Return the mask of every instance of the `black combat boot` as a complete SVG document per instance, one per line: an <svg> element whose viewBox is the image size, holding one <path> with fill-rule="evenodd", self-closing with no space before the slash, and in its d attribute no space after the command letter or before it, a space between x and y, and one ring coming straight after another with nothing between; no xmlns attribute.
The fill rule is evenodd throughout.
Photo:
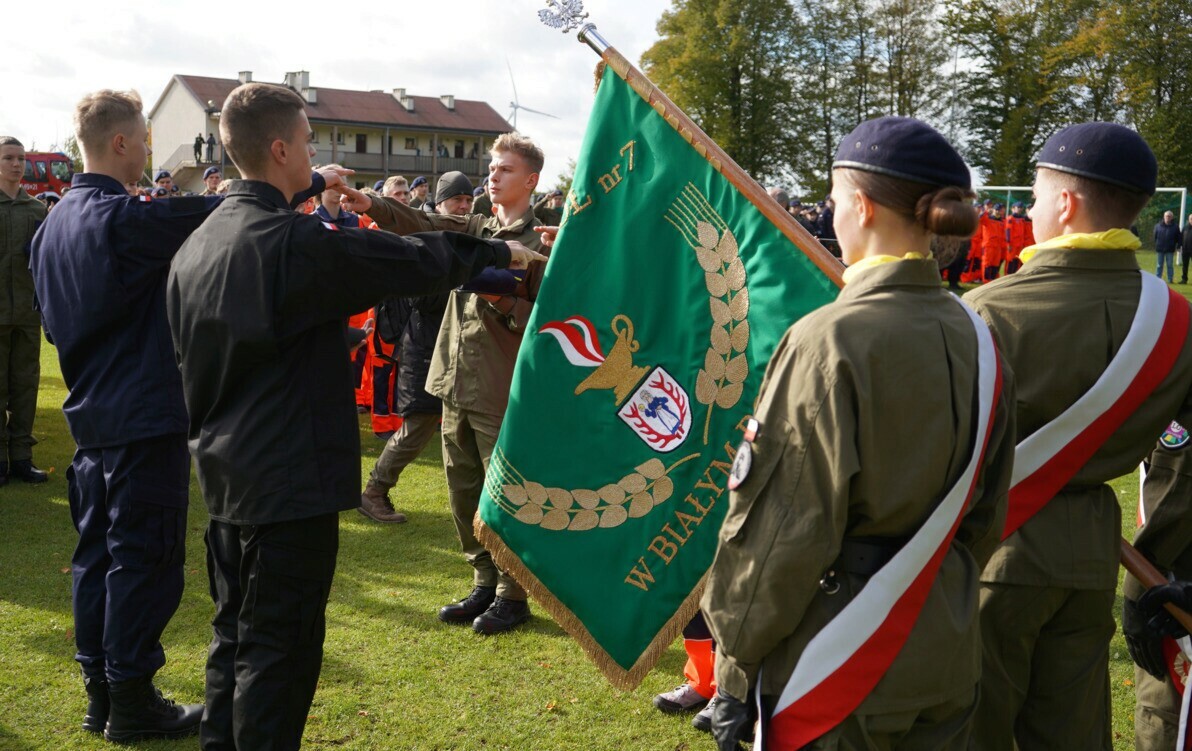
<svg viewBox="0 0 1192 751"><path fill-rule="evenodd" d="M527 601L521 600L513 600L497 597L491 606L473 622L473 630L482 634L490 635L511 630L530 618L530 612Z"/></svg>
<svg viewBox="0 0 1192 751"><path fill-rule="evenodd" d="M48 474L34 466L30 459L12 461L10 475L19 479L27 483L42 483L48 481Z"/></svg>
<svg viewBox="0 0 1192 751"><path fill-rule="evenodd" d="M111 703L110 711L104 735L107 740L119 743L126 743L149 738L176 738L192 735L198 732L204 705L179 705L172 701L164 698L148 677L124 681L108 683L108 687Z"/></svg>
<svg viewBox="0 0 1192 751"><path fill-rule="evenodd" d="M442 607L439 612L439 618L442 622L463 624L470 623L489 608L495 598L496 587L476 586L470 594L463 600Z"/></svg>
<svg viewBox="0 0 1192 751"><path fill-rule="evenodd" d="M98 733L103 732L109 716L110 702L108 690L108 684L105 678L84 676L84 682L88 700L88 705L82 725L83 729L89 732Z"/></svg>

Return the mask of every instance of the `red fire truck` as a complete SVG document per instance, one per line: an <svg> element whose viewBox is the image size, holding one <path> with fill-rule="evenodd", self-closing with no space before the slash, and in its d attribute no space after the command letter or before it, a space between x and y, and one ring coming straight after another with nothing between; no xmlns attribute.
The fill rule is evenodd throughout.
<svg viewBox="0 0 1192 751"><path fill-rule="evenodd" d="M33 197L49 190L61 196L64 188L69 187L73 171L72 161L65 154L57 152L27 152L24 176L21 181L21 187Z"/></svg>

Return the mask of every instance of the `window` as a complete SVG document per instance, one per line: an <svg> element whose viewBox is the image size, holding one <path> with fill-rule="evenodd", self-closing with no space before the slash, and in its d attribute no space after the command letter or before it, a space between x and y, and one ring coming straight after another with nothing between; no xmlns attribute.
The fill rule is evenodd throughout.
<svg viewBox="0 0 1192 751"><path fill-rule="evenodd" d="M460 140L455 141L454 153L454 157L460 159L464 158L464 141Z"/></svg>
<svg viewBox="0 0 1192 751"><path fill-rule="evenodd" d="M23 179L30 182L34 180L34 169L33 162L29 160L25 160L24 174Z"/></svg>
<svg viewBox="0 0 1192 751"><path fill-rule="evenodd" d="M345 142L345 134L341 131L337 130L335 133L335 142L340 145L343 145Z"/></svg>
<svg viewBox="0 0 1192 751"><path fill-rule="evenodd" d="M356 134L356 145L355 149L356 153L367 153L367 134Z"/></svg>
<svg viewBox="0 0 1192 751"><path fill-rule="evenodd" d="M38 161L33 163L35 167L36 181L43 182L47 180L47 171L45 162Z"/></svg>
<svg viewBox="0 0 1192 751"><path fill-rule="evenodd" d="M405 150L414 150L417 148L416 139L408 137L405 140Z"/></svg>
<svg viewBox="0 0 1192 751"><path fill-rule="evenodd" d="M50 168L51 172L56 179L63 182L69 182L72 175L72 167L69 162L61 161L55 161L50 163Z"/></svg>
<svg viewBox="0 0 1192 751"><path fill-rule="evenodd" d="M316 129L312 129L312 135L310 143L317 144L320 142L320 132Z"/></svg>

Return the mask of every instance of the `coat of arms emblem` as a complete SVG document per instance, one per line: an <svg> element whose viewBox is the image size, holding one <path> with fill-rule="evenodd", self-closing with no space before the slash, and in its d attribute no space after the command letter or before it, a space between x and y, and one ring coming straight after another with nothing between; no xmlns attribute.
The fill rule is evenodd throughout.
<svg viewBox="0 0 1192 751"><path fill-rule="evenodd" d="M641 348L634 336L633 323L626 315L618 315L612 321L611 328L616 339L609 354L605 357L595 326L584 316L572 316L562 321L552 321L540 327L539 332L554 336L571 365L596 369L574 389L577 395L591 389L611 389L614 393L618 417L645 443L659 453L667 453L680 447L689 436L691 424L691 404L687 391L665 368L658 366L653 368L634 366L631 356Z"/></svg>

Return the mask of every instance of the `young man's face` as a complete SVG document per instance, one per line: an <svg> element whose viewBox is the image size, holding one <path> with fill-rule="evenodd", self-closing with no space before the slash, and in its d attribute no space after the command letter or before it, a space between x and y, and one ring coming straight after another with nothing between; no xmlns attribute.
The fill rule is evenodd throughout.
<svg viewBox="0 0 1192 751"><path fill-rule="evenodd" d="M310 186L311 161L316 152L313 143L314 135L305 112L299 112L289 138L285 140L287 157L284 167L285 174L292 185L300 186L297 190L301 190Z"/></svg>
<svg viewBox="0 0 1192 751"><path fill-rule="evenodd" d="M1061 235L1059 216L1061 209L1061 190L1049 171L1045 169L1037 169L1033 188L1034 204L1028 213L1033 223L1033 231L1036 242L1044 242Z"/></svg>
<svg viewBox="0 0 1192 751"><path fill-rule="evenodd" d="M393 198L404 205L409 205L411 193L408 184L402 183L391 186L383 195Z"/></svg>
<svg viewBox="0 0 1192 751"><path fill-rule="evenodd" d="M25 151L23 147L15 145L7 145L0 148L0 181L11 183L18 183L23 176L25 167Z"/></svg>
<svg viewBox="0 0 1192 751"><path fill-rule="evenodd" d="M218 173L213 173L204 179L205 184L208 189L215 192L223 177Z"/></svg>
<svg viewBox="0 0 1192 751"><path fill-rule="evenodd" d="M149 143L149 131L143 118L138 117L127 126L124 132L126 140L126 150L124 158L129 168L126 180L138 180L144 171L152 152ZM167 185L172 184L172 179Z"/></svg>
<svg viewBox="0 0 1192 751"><path fill-rule="evenodd" d="M490 166L488 191L494 205L514 206L523 201L528 200L538 182L539 174L531 171L525 159L520 155L509 151L493 152Z"/></svg>
<svg viewBox="0 0 1192 751"><path fill-rule="evenodd" d="M420 199L425 199L428 193L428 185L424 182L413 189L413 195ZM405 202L408 203L408 200Z"/></svg>
<svg viewBox="0 0 1192 751"><path fill-rule="evenodd" d="M436 209L440 214L451 215L465 215L471 212L473 197L469 194L461 194L454 196L436 204Z"/></svg>
<svg viewBox="0 0 1192 751"><path fill-rule="evenodd" d="M161 187L170 190L173 186L173 182L171 177L167 176L158 179L156 182L157 187Z"/></svg>

